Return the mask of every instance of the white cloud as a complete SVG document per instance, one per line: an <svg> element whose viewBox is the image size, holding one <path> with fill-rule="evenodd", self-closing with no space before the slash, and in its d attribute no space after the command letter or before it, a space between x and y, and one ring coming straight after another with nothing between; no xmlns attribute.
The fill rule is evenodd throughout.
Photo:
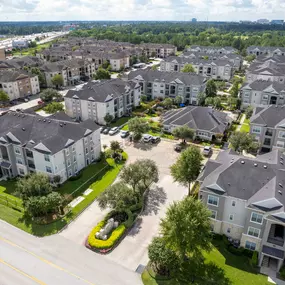
<svg viewBox="0 0 285 285"><path fill-rule="evenodd" d="M245 19L254 20L259 18L280 19L284 19L285 0L102 0L4 0L0 0L0 9L1 19L6 20L30 20L122 20L188 20L194 17L204 21L208 16L208 20L227 20L225 21Z"/></svg>

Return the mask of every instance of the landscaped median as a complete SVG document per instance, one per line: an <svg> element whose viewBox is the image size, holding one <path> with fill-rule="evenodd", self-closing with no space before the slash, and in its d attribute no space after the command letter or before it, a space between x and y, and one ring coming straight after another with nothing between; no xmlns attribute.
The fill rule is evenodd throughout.
<svg viewBox="0 0 285 285"><path fill-rule="evenodd" d="M55 221L48 224L37 224L32 218L26 217L25 213L14 209L13 207L1 204L0 209L0 219L5 221L27 232L38 236L42 236L54 234L61 230L95 200L100 193L101 193L113 183L120 171L124 165L127 158L127 154L123 152L123 160L115 163L113 159L103 159L99 162L90 165L84 169L78 179L72 181L70 180L67 181L56 190L63 195L68 202L80 196L84 196L84 199L70 210L65 216ZM0 183L5 189L2 193L11 195L19 202L22 200L12 195L15 190L16 181L8 181ZM88 189L93 190L88 194L84 195L84 193Z"/></svg>

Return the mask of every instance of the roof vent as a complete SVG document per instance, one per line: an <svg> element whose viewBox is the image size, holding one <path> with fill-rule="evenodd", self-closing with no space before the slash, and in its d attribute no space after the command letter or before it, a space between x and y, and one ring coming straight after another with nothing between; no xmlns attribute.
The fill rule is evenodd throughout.
<svg viewBox="0 0 285 285"><path fill-rule="evenodd" d="M66 122L62 123L65 125L66 125Z"/></svg>
<svg viewBox="0 0 285 285"><path fill-rule="evenodd" d="M49 123L51 123L50 119L48 122Z"/></svg>
<svg viewBox="0 0 285 285"><path fill-rule="evenodd" d="M22 128L23 131L25 131L25 128Z"/></svg>
<svg viewBox="0 0 285 285"><path fill-rule="evenodd" d="M228 187L229 186L232 184L228 183Z"/></svg>
<svg viewBox="0 0 285 285"><path fill-rule="evenodd" d="M283 160L283 158L284 157L280 156L280 159Z"/></svg>
<svg viewBox="0 0 285 285"><path fill-rule="evenodd" d="M278 185L282 188L283 188L283 186L280 182Z"/></svg>
<svg viewBox="0 0 285 285"><path fill-rule="evenodd" d="M18 117L20 117L20 114L18 114Z"/></svg>
<svg viewBox="0 0 285 285"><path fill-rule="evenodd" d="M245 164L245 160L244 162L242 159L241 164Z"/></svg>
<svg viewBox="0 0 285 285"><path fill-rule="evenodd" d="M256 163L254 163L254 166L257 167L259 165Z"/></svg>
<svg viewBox="0 0 285 285"><path fill-rule="evenodd" d="M43 119L43 122L46 122L46 119Z"/></svg>
<svg viewBox="0 0 285 285"><path fill-rule="evenodd" d="M243 188L243 191L245 191L245 188Z"/></svg>
<svg viewBox="0 0 285 285"><path fill-rule="evenodd" d="M281 196L282 195L282 191L279 190L278 192Z"/></svg>
<svg viewBox="0 0 285 285"><path fill-rule="evenodd" d="M63 127L63 124L60 124L60 127Z"/></svg>
<svg viewBox="0 0 285 285"><path fill-rule="evenodd" d="M38 121L41 121L41 119L38 119Z"/></svg>
<svg viewBox="0 0 285 285"><path fill-rule="evenodd" d="M267 165L262 166L265 168L263 169L267 169Z"/></svg>

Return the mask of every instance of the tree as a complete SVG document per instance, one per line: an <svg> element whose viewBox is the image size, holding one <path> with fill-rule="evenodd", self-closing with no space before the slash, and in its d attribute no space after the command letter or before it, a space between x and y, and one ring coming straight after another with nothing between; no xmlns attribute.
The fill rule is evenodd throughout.
<svg viewBox="0 0 285 285"><path fill-rule="evenodd" d="M178 202L174 202L167 210L165 218L162 219L160 225L160 232L167 247L178 253L182 260L187 256L194 259L201 256L201 251L209 251L211 248L211 235L210 214L209 210L205 207L201 201L192 197L188 197L183 200Z"/></svg>
<svg viewBox="0 0 285 285"><path fill-rule="evenodd" d="M185 64L181 71L181 72L186 73L194 73L195 71L195 70L192 64Z"/></svg>
<svg viewBox="0 0 285 285"><path fill-rule="evenodd" d="M197 101L198 105L203 106L204 106L206 97L205 93L200 92L199 94L198 92Z"/></svg>
<svg viewBox="0 0 285 285"><path fill-rule="evenodd" d="M49 103L45 108L44 106L44 111L49 114L53 114L57 112L65 110L64 109L63 104L58 102L53 102Z"/></svg>
<svg viewBox="0 0 285 285"><path fill-rule="evenodd" d="M147 56L143 55L142 55L140 56L139 57L139 61L142 63L147 63L148 61L148 60Z"/></svg>
<svg viewBox="0 0 285 285"><path fill-rule="evenodd" d="M193 139L195 133L194 130L185 125L182 125L182 126L174 128L172 132L173 135L177 138L182 139L185 144L186 140L187 139Z"/></svg>
<svg viewBox="0 0 285 285"><path fill-rule="evenodd" d="M141 95L141 100L142 102L146 102L147 100L147 96L145 95Z"/></svg>
<svg viewBox="0 0 285 285"><path fill-rule="evenodd" d="M99 68L94 76L95 81L96 80L109 79L111 78L111 75L108 70L102 69L104 68Z"/></svg>
<svg viewBox="0 0 285 285"><path fill-rule="evenodd" d="M234 132L231 136L229 140L230 144L230 146L234 151L238 151L241 152L244 150L248 152L253 151L257 151L259 147L259 145L255 140L253 135L243 132Z"/></svg>
<svg viewBox="0 0 285 285"><path fill-rule="evenodd" d="M131 119L128 121L129 128L129 131L133 132L134 138L135 140L139 140L142 136L142 134L146 133L149 129L149 125L147 121L145 119L137 117L135 117Z"/></svg>
<svg viewBox="0 0 285 285"><path fill-rule="evenodd" d="M46 81L45 77L38 67L32 67L30 70L31 73L38 76L38 79L41 87L46 86Z"/></svg>
<svg viewBox="0 0 285 285"><path fill-rule="evenodd" d="M221 103L221 98L217 96L218 97L214 97L213 100L213 105L216 109L221 108L222 104Z"/></svg>
<svg viewBox="0 0 285 285"><path fill-rule="evenodd" d="M239 89L239 82L235 81L232 86L232 87L230 91L231 97L237 98L238 97Z"/></svg>
<svg viewBox="0 0 285 285"><path fill-rule="evenodd" d="M152 241L148 248L148 254L150 261L151 264L155 271L161 275L168 276L170 275L170 272L177 268L179 265L179 261L178 257L174 251L167 247L162 237L155 237Z"/></svg>
<svg viewBox="0 0 285 285"><path fill-rule="evenodd" d="M117 156L118 152L122 151L120 143L117 141L111 141L110 144L110 148L113 153L113 157Z"/></svg>
<svg viewBox="0 0 285 285"><path fill-rule="evenodd" d="M154 70L158 70L159 65L153 65L151 69Z"/></svg>
<svg viewBox="0 0 285 285"><path fill-rule="evenodd" d="M188 195L192 194L191 193L191 183L193 183L197 178L200 172L202 165L203 157L199 148L194 146L191 146L187 148L187 149L183 151L177 161L171 166L170 171L171 169L171 174L175 181L186 187L188 187Z"/></svg>
<svg viewBox="0 0 285 285"><path fill-rule="evenodd" d="M205 93L206 97L215 97L217 94L217 87L214 80L213 79L209 79L211 80L208 80L206 84Z"/></svg>
<svg viewBox="0 0 285 285"><path fill-rule="evenodd" d="M0 102L3 103L7 103L10 99L8 95L5 91L1 90L0 91Z"/></svg>
<svg viewBox="0 0 285 285"><path fill-rule="evenodd" d="M246 119L250 119L251 115L252 117L253 111L253 107L252 106L248 106L245 111Z"/></svg>
<svg viewBox="0 0 285 285"><path fill-rule="evenodd" d="M59 74L55 74L57 75L54 75L51 79L52 84L57 88L60 88L58 87L63 86L64 83L63 76Z"/></svg>
<svg viewBox="0 0 285 285"><path fill-rule="evenodd" d="M128 209L129 207L138 203L138 195L129 187L123 182L117 182L109 187L97 197L97 200L100 208L103 209L110 208L114 210L121 211Z"/></svg>
<svg viewBox="0 0 285 285"><path fill-rule="evenodd" d="M235 109L237 108L238 98L237 98L230 96L229 98L228 96L227 102L231 110Z"/></svg>
<svg viewBox="0 0 285 285"><path fill-rule="evenodd" d="M250 63L256 59L256 55L252 54L245 57L246 62L247 61Z"/></svg>
<svg viewBox="0 0 285 285"><path fill-rule="evenodd" d="M214 102L214 98L212 97L207 97L205 100L205 106L212 106Z"/></svg>
<svg viewBox="0 0 285 285"><path fill-rule="evenodd" d="M111 122L112 122L114 118L111 114L107 113L104 118L104 122L105 121L107 125L111 124Z"/></svg>
<svg viewBox="0 0 285 285"><path fill-rule="evenodd" d="M173 104L173 100L170 98L165 98L163 101L163 106L167 109L169 109Z"/></svg>
<svg viewBox="0 0 285 285"><path fill-rule="evenodd" d="M55 90L50 88L48 88L41 92L40 97L42 101L46 102L50 102L54 99L58 99L62 98L62 95Z"/></svg>
<svg viewBox="0 0 285 285"><path fill-rule="evenodd" d="M102 67L104 69L109 71L111 68L110 62L106 60L106 61L103 62Z"/></svg>
<svg viewBox="0 0 285 285"><path fill-rule="evenodd" d="M181 96L176 96L174 99L175 104L180 105L181 104L183 100Z"/></svg>
<svg viewBox="0 0 285 285"><path fill-rule="evenodd" d="M123 181L131 186L133 190L140 193L141 194L153 183L158 181L159 175L158 169L156 163L153 161L149 159L140 159L129 165L124 167L121 172L120 177Z"/></svg>
<svg viewBox="0 0 285 285"><path fill-rule="evenodd" d="M31 41L28 45L29 48L35 48L37 46L37 42L35 41Z"/></svg>

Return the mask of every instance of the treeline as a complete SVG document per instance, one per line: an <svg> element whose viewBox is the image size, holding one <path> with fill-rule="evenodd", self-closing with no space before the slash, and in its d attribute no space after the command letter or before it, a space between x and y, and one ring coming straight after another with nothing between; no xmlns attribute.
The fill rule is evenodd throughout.
<svg viewBox="0 0 285 285"><path fill-rule="evenodd" d="M167 43L176 45L179 50L183 50L187 45L232 46L236 48L243 54L247 47L252 45L271 46L285 46L285 31L283 26L259 25L249 24L247 25L235 23L211 24L203 23L199 24L162 22L155 22L153 23L119 24L114 24L109 26L97 24L93 25L93 28L79 29L72 32L70 36L91 37L99 39L107 39L116 41L129 42L136 44L143 43Z"/></svg>

